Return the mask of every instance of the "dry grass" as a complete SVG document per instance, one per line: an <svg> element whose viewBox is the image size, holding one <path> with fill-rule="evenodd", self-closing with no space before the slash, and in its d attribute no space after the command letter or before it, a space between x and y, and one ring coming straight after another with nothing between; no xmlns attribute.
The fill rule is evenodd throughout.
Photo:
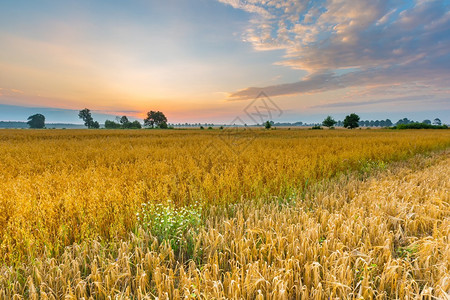
<svg viewBox="0 0 450 300"><path fill-rule="evenodd" d="M205 225L195 237L196 244L193 259L183 262L176 259L176 255L166 243L159 244L155 238L141 230L126 241L112 243L107 246L96 241L70 247L59 258L42 258L22 267L3 268L0 283L0 298L10 299L15 295L41 299L78 298L104 299L109 296L122 299L141 299L158 297L162 299L194 298L275 299L307 298L316 299L333 298L366 299L416 299L427 296L445 300L450 290L450 218L449 195L450 158L448 152L436 157L411 161L421 167L413 169L405 164L391 168L387 171L361 181L358 176L346 176L337 181L317 185L305 194L305 199L292 199L284 205L276 202L232 205L232 209L212 208Z"/></svg>
<svg viewBox="0 0 450 300"><path fill-rule="evenodd" d="M340 180L323 180L347 170L370 170L386 166L381 162L400 159L428 150L447 148L450 141L447 131L382 132L280 131L261 131L238 160L231 152L215 156L207 151L197 160L191 157L218 132L85 132L30 132L4 131L0 134L2 170L0 184L0 215L1 252L4 258L0 276L0 299L24 298L134 298L269 298L273 299L308 298L419 298L422 294L444 299L450 291L450 263L449 152L436 157L412 160L418 167L400 165L362 181L360 174L342 175ZM175 253L168 243L137 226L136 213L143 202L172 198L177 205L192 202L191 198L204 199L203 224L194 232L191 246Z"/></svg>

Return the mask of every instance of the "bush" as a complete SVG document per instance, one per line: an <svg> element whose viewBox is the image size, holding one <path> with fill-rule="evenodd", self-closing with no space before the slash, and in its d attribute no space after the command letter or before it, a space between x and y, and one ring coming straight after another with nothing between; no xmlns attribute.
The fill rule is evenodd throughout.
<svg viewBox="0 0 450 300"><path fill-rule="evenodd" d="M115 122L110 120L106 120L104 125L106 129L119 129L121 128L121 124Z"/></svg>
<svg viewBox="0 0 450 300"><path fill-rule="evenodd" d="M419 123L415 122L417 123L401 124L391 127L391 129L448 129L448 126L446 125L433 125L425 123Z"/></svg>
<svg viewBox="0 0 450 300"><path fill-rule="evenodd" d="M316 125L311 128L313 130L322 130L323 129L320 125Z"/></svg>
<svg viewBox="0 0 450 300"><path fill-rule="evenodd" d="M166 122L161 122L158 127L161 129L168 129L168 126Z"/></svg>

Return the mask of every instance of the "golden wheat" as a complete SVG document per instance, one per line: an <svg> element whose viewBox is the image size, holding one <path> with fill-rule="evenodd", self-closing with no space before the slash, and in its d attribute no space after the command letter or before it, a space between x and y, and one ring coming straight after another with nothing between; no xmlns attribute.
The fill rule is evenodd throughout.
<svg viewBox="0 0 450 300"><path fill-rule="evenodd" d="M3 268L0 283L0 298L8 299L16 295L24 295L29 298L58 299L63 297L77 299L116 297L122 299L148 299L156 297L163 299L195 298L272 299L290 299L294 298L313 299L334 298L357 299L400 299L430 297L445 299L450 291L450 223L449 194L450 156L446 153L436 158L415 160L411 163L420 163L420 170L405 166L399 166L362 181L356 176L343 177L339 180L312 187L305 195L304 199L294 199L286 203L263 202L234 204L232 212L225 213L223 207L212 208L205 226L196 237L194 258L183 263L176 259L176 255L167 243L159 244L155 237L141 230L136 235L130 234L130 240L114 242L108 245L93 241L70 247L58 258L42 258L24 267Z"/></svg>
<svg viewBox="0 0 450 300"><path fill-rule="evenodd" d="M423 170L398 167L364 182L348 175L343 183L331 184L326 179L355 170L384 169L386 162L407 158L414 154L449 147L450 141L448 131L330 131L324 132L284 130L231 133L231 138L218 131L0 131L0 177L0 232L3 263L0 276L0 298L10 299L13 295L34 298L104 298L108 296L123 298L174 298L189 297L212 298L359 298L411 298L429 295L442 298L450 291L449 260L449 242L448 153L440 161L421 159ZM205 205L204 224L194 234L193 248L186 261L165 242L138 227L136 215L142 202L165 202L171 198L178 206L198 201Z"/></svg>

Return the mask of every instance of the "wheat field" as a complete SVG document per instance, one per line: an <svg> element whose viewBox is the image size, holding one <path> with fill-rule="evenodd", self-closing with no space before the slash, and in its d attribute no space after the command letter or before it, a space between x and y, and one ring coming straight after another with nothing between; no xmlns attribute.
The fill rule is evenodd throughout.
<svg viewBox="0 0 450 300"><path fill-rule="evenodd" d="M425 295L445 299L450 291L449 263L450 259L449 157L450 135L447 130L435 131L333 130L253 130L168 130L113 131L99 130L0 131L0 255L1 259L0 298L85 299L104 299L109 297L123 299L229 298L240 299L321 299L325 298L366 299L419 298Z"/></svg>

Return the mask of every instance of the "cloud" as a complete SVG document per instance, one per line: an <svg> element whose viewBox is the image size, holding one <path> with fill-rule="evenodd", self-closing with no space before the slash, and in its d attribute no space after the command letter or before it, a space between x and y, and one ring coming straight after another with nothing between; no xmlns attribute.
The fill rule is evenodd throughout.
<svg viewBox="0 0 450 300"><path fill-rule="evenodd" d="M316 72L307 76L302 80L298 82L261 87L250 87L230 94L230 98L239 100L252 99L259 93L263 91L271 96L277 96L299 94L305 94L323 92L350 87L381 85L396 85L392 88L401 88L403 84L408 84L412 82L422 83L435 88L447 87L450 81L449 66L443 65L439 65L439 61L435 61L433 65L431 62L411 64L400 66L376 67L350 72L338 76L336 72Z"/></svg>
<svg viewBox="0 0 450 300"><path fill-rule="evenodd" d="M13 96L19 94L24 94L25 92L21 90L17 89L4 88L0 88L0 96Z"/></svg>
<svg viewBox="0 0 450 300"><path fill-rule="evenodd" d="M351 102L338 102L316 105L311 106L308 108L329 108L350 107L365 106L369 105L380 104L385 104L397 102L422 102L433 103L444 104L446 103L444 99L437 99L433 96L425 95L416 95L414 96L409 96L394 98L380 99L367 101Z"/></svg>
<svg viewBox="0 0 450 300"><path fill-rule="evenodd" d="M306 70L310 73L298 82L262 87L251 87L229 94L232 99L251 99L262 90L271 96L276 96L320 92L348 87L396 82L400 85L415 82L426 82L437 87L446 86L450 78L450 3L444 0L418 0L412 3L403 3L393 0L340 0L314 1L218 0L234 7L254 14L244 34L244 39L249 42L258 50L285 49L285 58L278 63L296 69ZM341 70L354 70L343 74Z"/></svg>

